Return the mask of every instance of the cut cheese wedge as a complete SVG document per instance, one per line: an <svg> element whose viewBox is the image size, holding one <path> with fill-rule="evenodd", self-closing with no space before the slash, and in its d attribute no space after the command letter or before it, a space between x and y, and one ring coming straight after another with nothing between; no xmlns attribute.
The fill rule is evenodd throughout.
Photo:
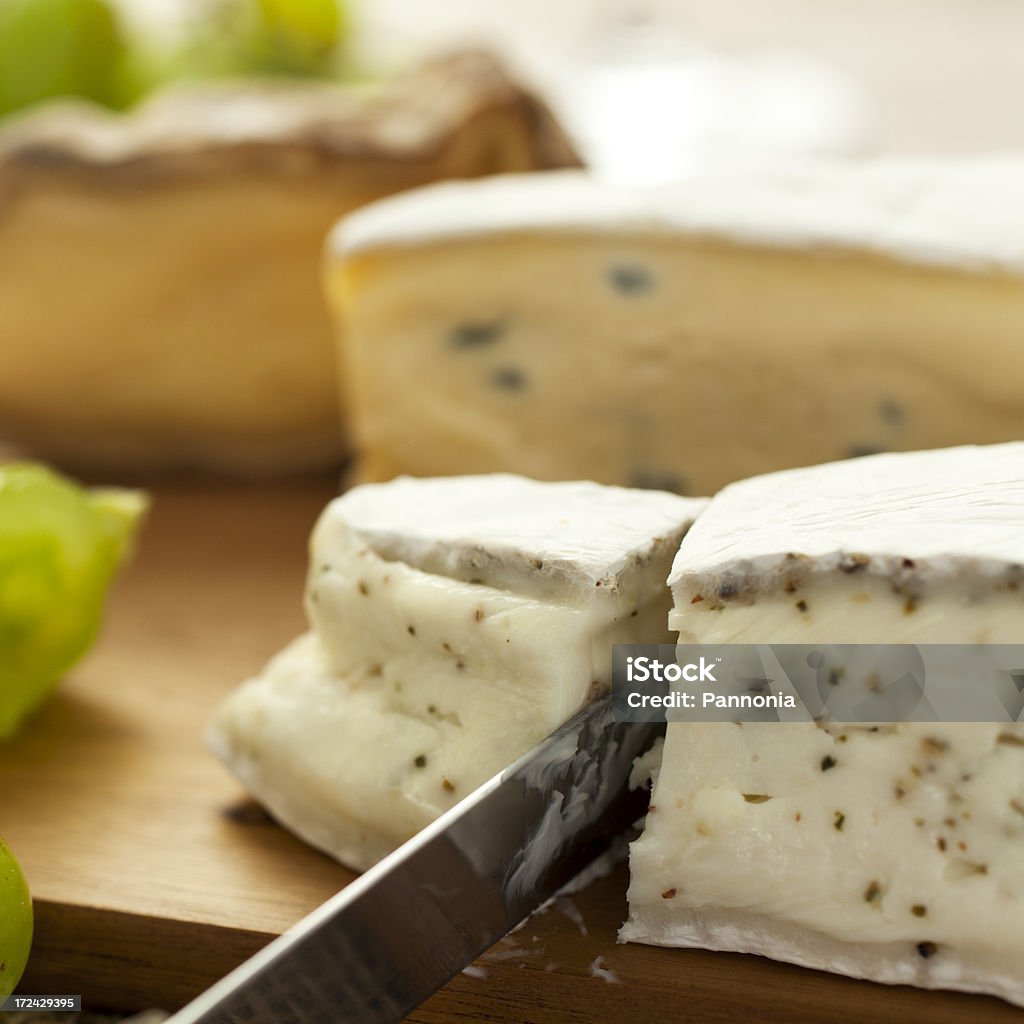
<svg viewBox="0 0 1024 1024"><path fill-rule="evenodd" d="M667 639L668 592L663 583L681 538L704 503L654 491L635 491L586 483L542 483L505 475L449 479L405 479L357 488L328 506L313 534L307 594L311 630L224 703L209 733L212 748L277 818L303 838L355 868L366 868L522 754L610 683L611 644Z"/></svg>
<svg viewBox="0 0 1024 1024"><path fill-rule="evenodd" d="M1024 1005L1024 728L1019 725L912 723L877 726L670 723L644 834L631 848L630 912L623 940L750 952L877 981L990 992ZM1024 643L1024 443L878 456L766 476L732 485L715 498L681 546L670 577L675 603L670 622L684 642L820 643Z"/></svg>
<svg viewBox="0 0 1024 1024"><path fill-rule="evenodd" d="M145 471L191 466L261 474L339 463L344 450L335 359L317 271L324 234L338 216L374 199L439 179L567 165L576 159L547 110L484 54L465 53L436 61L386 84L353 86L285 82L208 84L162 92L128 115L117 115L80 103L59 103L3 123L0 140L0 437L67 465L127 467Z"/></svg>
<svg viewBox="0 0 1024 1024"><path fill-rule="evenodd" d="M519 472L543 479L580 478L700 494L749 475L872 452L1011 440L1024 435L1024 346L1024 159L917 161L819 165L695 176L673 186L619 188L574 171L430 186L371 205L339 223L329 245L327 283L338 326L362 479L384 479L398 473Z"/></svg>

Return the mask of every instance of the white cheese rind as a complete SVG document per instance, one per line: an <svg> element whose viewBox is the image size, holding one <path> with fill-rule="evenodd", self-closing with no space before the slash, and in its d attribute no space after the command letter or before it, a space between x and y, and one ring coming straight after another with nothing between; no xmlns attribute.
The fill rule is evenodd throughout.
<svg viewBox="0 0 1024 1024"><path fill-rule="evenodd" d="M964 160L892 159L858 163L806 162L796 166L758 166L755 171L695 175L670 185L627 187L603 182L580 172L496 176L485 181L433 184L372 205L343 220L330 235L329 252L340 255L499 233L647 232L695 234L774 246L862 249L905 261L955 267L996 268L1014 273L1024 272L1024 156L1006 156Z"/></svg>
<svg viewBox="0 0 1024 1024"><path fill-rule="evenodd" d="M346 536L383 557L455 579L474 580L524 594L555 591L587 603L622 586L657 553L676 548L681 509L692 519L705 503L699 499L683 499L660 491L641 491L586 482L540 482L507 473L428 480L406 477L380 485L369 484L354 489L331 504L316 528L313 544L316 559L330 561L332 543L346 544Z"/></svg>
<svg viewBox="0 0 1024 1024"><path fill-rule="evenodd" d="M669 580L680 608L699 593L712 604L771 590L811 575L832 574L851 577L854 587L861 575L882 575L909 589L945 584L967 584L972 578L984 587L1015 582L1024 564L1024 442L985 446L970 446L922 452L884 454L757 477L729 485L719 493L676 556Z"/></svg>
<svg viewBox="0 0 1024 1024"><path fill-rule="evenodd" d="M669 637L664 627L670 599L663 580L682 535L704 503L671 495L578 484L547 484L501 476L456 480L408 480L357 489L328 505L313 534L306 604L313 630L227 699L211 728L210 745L258 799L298 835L355 868L366 868L541 740L610 680L611 644ZM464 552L480 560L478 568L463 563Z"/></svg>

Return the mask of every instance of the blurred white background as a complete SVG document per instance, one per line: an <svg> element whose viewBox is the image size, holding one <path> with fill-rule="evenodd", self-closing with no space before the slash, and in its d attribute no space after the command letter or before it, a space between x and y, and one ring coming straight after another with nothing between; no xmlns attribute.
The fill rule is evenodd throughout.
<svg viewBox="0 0 1024 1024"><path fill-rule="evenodd" d="M482 0L350 0L358 59L373 67L392 68L426 52L462 44L485 44L501 51L520 72L546 90L590 156L607 171L631 176L653 153L664 170L694 160L813 152L826 153L960 153L1024 148L1024 120L1016 109L1024 91L1024 2L1014 0ZM170 29L204 0L118 0L132 18Z"/></svg>

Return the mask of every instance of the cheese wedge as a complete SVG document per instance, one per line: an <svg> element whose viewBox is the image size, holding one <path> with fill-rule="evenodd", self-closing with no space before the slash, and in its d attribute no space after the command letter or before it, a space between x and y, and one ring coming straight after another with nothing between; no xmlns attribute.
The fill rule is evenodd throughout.
<svg viewBox="0 0 1024 1024"><path fill-rule="evenodd" d="M575 158L546 109L485 55L469 53L438 61L390 83L371 87L283 83L207 85L160 94L130 115L116 115L83 104L51 105L2 125L0 136L0 438L64 464L151 470L188 465L261 474L338 463L344 451L334 354L317 271L324 234L339 215L386 195L434 180L565 165Z"/></svg>
<svg viewBox="0 0 1024 1024"><path fill-rule="evenodd" d="M571 172L431 186L369 206L338 224L329 245L326 283L338 324L362 480L398 474L510 471L547 479L576 478L701 494L748 475L884 450L1012 440L1024 434L1024 346L1024 159L965 162L884 162L700 175L671 186L626 189Z"/></svg>
<svg viewBox="0 0 1024 1024"><path fill-rule="evenodd" d="M1024 1005L1024 728L1016 724L903 723L878 726L672 722L668 731L645 831L631 849L630 909L623 940L750 952L876 981L994 993ZM888 455L763 476L730 486L714 499L682 545L672 570L673 626L683 642L862 643L1018 643L1024 641L1024 443Z"/></svg>
<svg viewBox="0 0 1024 1024"><path fill-rule="evenodd" d="M610 682L611 643L667 638L665 623L670 601L664 583L673 555L702 502L653 491L635 491L586 483L541 483L506 475L444 479L405 479L357 488L328 506L313 534L306 602L312 629L224 703L210 732L211 747L270 812L300 836L356 869L372 864L538 742Z"/></svg>

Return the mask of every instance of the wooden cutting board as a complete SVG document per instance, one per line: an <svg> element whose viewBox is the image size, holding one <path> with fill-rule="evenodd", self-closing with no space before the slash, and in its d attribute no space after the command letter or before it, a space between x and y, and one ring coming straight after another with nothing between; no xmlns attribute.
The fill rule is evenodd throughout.
<svg viewBox="0 0 1024 1024"><path fill-rule="evenodd" d="M159 490L135 559L116 587L102 640L20 738L0 749L0 830L21 859L36 901L36 940L22 992L81 993L91 1009L177 1008L346 884L354 876L273 824L203 749L203 728L219 699L304 627L301 598L309 529L334 488L327 482L268 486L185 486ZM1022 1020L1021 1013L993 999L874 986L745 956L615 945L615 933L625 913L626 871L622 868L570 899L562 900L482 957L472 975L460 975L411 1017L417 1022L638 1022L657 1020L716 1022L958 1022Z"/></svg>

